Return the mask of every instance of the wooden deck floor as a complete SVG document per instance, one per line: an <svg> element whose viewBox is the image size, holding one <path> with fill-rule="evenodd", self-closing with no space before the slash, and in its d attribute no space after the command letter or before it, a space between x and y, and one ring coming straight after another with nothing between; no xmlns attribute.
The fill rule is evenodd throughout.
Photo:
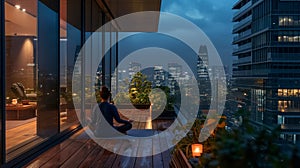
<svg viewBox="0 0 300 168"><path fill-rule="evenodd" d="M169 150L166 151L153 156L145 157L128 157L116 154L111 152L104 149L96 143L86 134L84 130L81 130L74 135L70 138L59 144L50 149L24 167L32 168L41 167L64 167L68 168L81 167L83 168L88 167L108 167L116 168L123 167L130 168L151 167L158 168L169 167L169 163L171 158L171 151ZM172 122L167 120L156 120L151 123L152 131L160 131L164 128L168 127ZM138 147L136 152L154 152L158 149L153 144L159 143L161 146L166 145L167 141L163 139L160 139L160 142L151 142L149 150L145 151L139 150ZM147 127L147 123L137 122L133 122L133 129L144 129ZM120 146L119 150L124 150L125 146L125 142L124 144L118 144L122 146ZM137 144L135 145L148 145L150 144Z"/></svg>

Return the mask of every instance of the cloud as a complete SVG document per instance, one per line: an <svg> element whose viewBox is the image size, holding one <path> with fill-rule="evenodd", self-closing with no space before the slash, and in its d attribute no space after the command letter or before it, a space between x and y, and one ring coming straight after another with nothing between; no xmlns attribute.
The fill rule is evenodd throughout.
<svg viewBox="0 0 300 168"><path fill-rule="evenodd" d="M169 12L180 16L185 18L189 20L195 24L204 31L214 44L222 58L225 64L229 64L232 62L228 61L232 53L232 46L231 44L233 35L231 33L233 25L232 20L233 10L232 12L232 7L236 0L195 0L191 1L173 0L168 1L162 1L162 12Z"/></svg>
<svg viewBox="0 0 300 168"><path fill-rule="evenodd" d="M179 4L175 2L173 3L172 3L167 6L166 5L164 10L165 12L174 13L178 13L182 8L178 5Z"/></svg>
<svg viewBox="0 0 300 168"><path fill-rule="evenodd" d="M204 15L200 13L197 9L191 9L193 10L189 10L184 14L187 16L191 18L191 19L200 20L204 19L206 17Z"/></svg>

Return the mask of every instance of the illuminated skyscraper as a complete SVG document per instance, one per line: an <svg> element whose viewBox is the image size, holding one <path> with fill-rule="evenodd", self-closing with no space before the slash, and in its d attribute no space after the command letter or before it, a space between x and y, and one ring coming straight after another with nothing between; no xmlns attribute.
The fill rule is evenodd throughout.
<svg viewBox="0 0 300 168"><path fill-rule="evenodd" d="M233 22L236 22L233 28L233 33L235 36L232 43L237 46L233 53L238 59L234 64L233 78L235 79L235 84L244 95L244 108L250 112L251 121L258 127L265 126L270 128L281 125L281 138L294 143L300 142L300 132L299 128L300 124L300 68L299 64L300 60L300 1L292 0L239 0L234 4L233 8L236 12L233 17Z"/></svg>
<svg viewBox="0 0 300 168"><path fill-rule="evenodd" d="M209 108L210 104L211 94L211 86L209 77L208 60L208 51L206 46L205 45L201 45L199 49L199 56L197 62L197 78L199 88L200 100L200 110L203 112L207 112Z"/></svg>
<svg viewBox="0 0 300 168"><path fill-rule="evenodd" d="M129 74L129 79L133 79L132 78L136 73L141 71L141 64L136 62L130 62L129 67L129 72L128 70Z"/></svg>

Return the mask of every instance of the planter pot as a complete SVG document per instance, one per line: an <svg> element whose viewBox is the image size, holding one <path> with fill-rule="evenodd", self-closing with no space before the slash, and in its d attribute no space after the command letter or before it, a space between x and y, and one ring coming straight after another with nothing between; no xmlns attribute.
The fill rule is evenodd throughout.
<svg viewBox="0 0 300 168"><path fill-rule="evenodd" d="M133 106L137 108L138 109L149 109L150 108L150 104L134 104Z"/></svg>
<svg viewBox="0 0 300 168"><path fill-rule="evenodd" d="M135 109L133 108L140 109L149 109L150 107L150 103L149 105L139 104L134 104L136 105L130 104L116 104L117 107L121 109Z"/></svg>
<svg viewBox="0 0 300 168"><path fill-rule="evenodd" d="M176 110L165 110L155 119L160 120L172 120L176 119L177 115L175 111Z"/></svg>

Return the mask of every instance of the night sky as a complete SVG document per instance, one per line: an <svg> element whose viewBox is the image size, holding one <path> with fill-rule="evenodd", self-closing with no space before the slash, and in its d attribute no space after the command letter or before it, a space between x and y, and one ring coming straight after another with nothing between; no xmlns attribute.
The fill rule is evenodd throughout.
<svg viewBox="0 0 300 168"><path fill-rule="evenodd" d="M162 0L161 11L177 15L191 22L201 29L211 41L217 50L222 60L223 65L231 67L232 61L233 60L232 53L233 48L232 43L233 38L232 31L233 25L232 20L232 16L234 12L232 9L233 4L237 1L234 0ZM145 64L159 60L161 61L165 56L156 59L153 55L145 53L143 61L136 61L135 56L131 59L127 59L130 53L136 50L146 47L161 47L171 51L179 55L190 67L194 72L196 69L197 56L193 54L187 54L191 52L183 46L176 45L177 41L176 40L170 41L170 38L167 38L156 33L142 33L138 35L135 35L120 42L120 49L121 53L128 53L119 56L120 62L126 57L127 61L123 63L124 66L120 69L128 69L130 62L137 62L142 63L142 67ZM173 30L167 30L170 31L176 31L175 23L168 20L168 28ZM179 29L181 31L189 32L188 28L186 29ZM212 53L208 53L208 55L212 55Z"/></svg>
<svg viewBox="0 0 300 168"><path fill-rule="evenodd" d="M217 49L222 59L224 65L228 65L231 66L232 62L232 44L231 46L233 36L232 33L232 29L233 25L232 20L232 16L234 12L232 9L233 4L238 1L234 0L163 0L161 10L163 12L167 12L175 14L187 19L197 25L201 29L205 32Z"/></svg>

